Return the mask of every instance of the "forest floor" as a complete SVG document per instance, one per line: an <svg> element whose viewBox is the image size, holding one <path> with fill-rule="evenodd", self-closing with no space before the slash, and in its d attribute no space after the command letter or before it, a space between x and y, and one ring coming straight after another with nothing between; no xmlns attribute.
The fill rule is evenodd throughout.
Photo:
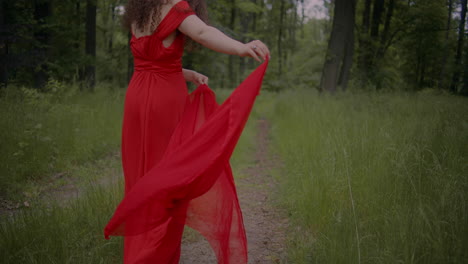
<svg viewBox="0 0 468 264"><path fill-rule="evenodd" d="M274 206L274 197L273 193L276 187L274 179L271 174L273 170L278 169L281 164L280 158L270 153L270 140L269 136L270 126L267 120L261 119L257 121L257 126L254 146L255 150L253 156L254 162L249 166L241 170L241 175L235 176L238 195L247 235L248 245L248 253L249 263L255 264L270 263L286 263L286 251L285 247L286 239L286 233L288 222L287 218ZM214 254L207 241L201 235L188 233L191 235L184 237L182 248L181 264L202 264L217 263Z"/></svg>

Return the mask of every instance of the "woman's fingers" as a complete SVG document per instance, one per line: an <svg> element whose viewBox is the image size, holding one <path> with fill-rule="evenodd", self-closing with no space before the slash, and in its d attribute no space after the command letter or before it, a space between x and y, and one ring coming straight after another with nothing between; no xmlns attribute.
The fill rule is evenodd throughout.
<svg viewBox="0 0 468 264"><path fill-rule="evenodd" d="M260 62L261 62L261 60L258 56L256 52L252 47L250 50L249 48L249 52L248 50L250 57L251 57Z"/></svg>
<svg viewBox="0 0 468 264"><path fill-rule="evenodd" d="M198 85L206 84L207 86L209 79L207 76L197 73L197 75L195 79L195 84Z"/></svg>
<svg viewBox="0 0 468 264"><path fill-rule="evenodd" d="M259 56L264 60L265 60L270 57L270 52L267 46L262 42L258 40L255 40L247 44L254 52L255 54Z"/></svg>

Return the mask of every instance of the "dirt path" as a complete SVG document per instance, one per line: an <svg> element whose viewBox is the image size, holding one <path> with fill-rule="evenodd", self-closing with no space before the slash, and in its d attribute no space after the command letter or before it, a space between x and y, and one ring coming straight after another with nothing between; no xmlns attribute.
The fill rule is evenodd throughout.
<svg viewBox="0 0 468 264"><path fill-rule="evenodd" d="M286 263L286 254L285 250L287 219L281 217L278 211L273 207L272 198L275 185L273 177L271 175L271 171L279 166L280 162L277 158L269 154L269 147L270 143L269 134L270 129L269 124L266 120L260 119L257 124L257 134L255 140L255 147L256 151L254 155L255 164L244 170L245 177L236 180L237 189L247 234L248 243L249 263L261 264L274 263ZM189 238L185 237L182 247L182 251L181 264L202 264L217 263L212 251L205 239L198 235L191 233Z"/></svg>

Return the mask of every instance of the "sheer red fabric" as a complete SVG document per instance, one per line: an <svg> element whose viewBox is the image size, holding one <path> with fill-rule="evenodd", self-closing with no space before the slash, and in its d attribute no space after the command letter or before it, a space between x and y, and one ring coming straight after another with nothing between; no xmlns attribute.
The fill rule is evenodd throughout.
<svg viewBox="0 0 468 264"><path fill-rule="evenodd" d="M214 93L204 84L188 95L181 69L181 58L183 50L183 35L178 35L175 41L167 48L161 43L185 18L194 13L184 0L173 7L162 21L152 36L131 39L131 46L135 61L135 71L126 93L122 140L122 161L125 178L125 195L104 230L105 237L120 235L125 236L124 263L179 263L181 239L185 224L200 232L208 241L216 254L219 263L234 264L247 262L247 241L229 160L247 120L255 99L259 92L267 64L263 63L240 84L221 106L216 103Z"/></svg>

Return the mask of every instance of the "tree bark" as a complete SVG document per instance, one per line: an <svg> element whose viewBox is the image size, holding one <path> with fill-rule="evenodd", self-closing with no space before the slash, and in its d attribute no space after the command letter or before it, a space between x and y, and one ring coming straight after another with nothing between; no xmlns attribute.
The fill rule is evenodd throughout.
<svg viewBox="0 0 468 264"><path fill-rule="evenodd" d="M379 35L379 27L381 23L381 19L384 8L384 0L374 0L373 11L372 17L371 32L371 36L373 39L377 39Z"/></svg>
<svg viewBox="0 0 468 264"><path fill-rule="evenodd" d="M109 33L108 48L108 52L111 57L112 57L113 49L113 37L114 33L115 17L115 4L113 3L110 4L111 20L111 29Z"/></svg>
<svg viewBox="0 0 468 264"><path fill-rule="evenodd" d="M336 92L338 83L344 89L346 89L349 78L349 72L352 65L354 42L354 28L356 0L335 0L333 20L331 36L328 45L327 52L322 74L320 87L321 91Z"/></svg>
<svg viewBox="0 0 468 264"><path fill-rule="evenodd" d="M453 74L452 81L450 88L451 92L456 93L458 88L461 71L461 61L463 48L464 38L464 33L466 20L467 8L467 0L461 0L460 23L459 25L458 36L457 50L455 58L455 69Z"/></svg>
<svg viewBox="0 0 468 264"><path fill-rule="evenodd" d="M96 11L97 7L96 4L96 0L87 0L86 17L86 33L85 50L88 60L88 62L85 68L85 76L87 85L90 90L93 91L95 86L96 71L95 67L96 55Z"/></svg>
<svg viewBox="0 0 468 264"><path fill-rule="evenodd" d="M8 43L6 35L4 32L6 32L6 26L5 15L7 9L4 7L5 3L5 2L0 0L0 30L3 34L0 35L0 88L7 87L8 83L8 70L7 66L8 56Z"/></svg>
<svg viewBox="0 0 468 264"><path fill-rule="evenodd" d="M278 76L281 76L282 72L283 56L282 44L283 32L284 9L284 4L285 0L279 0L281 1L280 8L280 15L279 22L277 39L278 57Z"/></svg>
<svg viewBox="0 0 468 264"><path fill-rule="evenodd" d="M445 53L443 57L442 62L441 69L438 82L438 88L441 89L444 87L444 83L446 67L447 62L449 55L450 49L449 44L450 46L449 40L452 17L453 5L453 0L448 0L447 5L448 3L448 11L447 22L445 38Z"/></svg>
<svg viewBox="0 0 468 264"><path fill-rule="evenodd" d="M359 42L358 63L358 67L363 75L363 79L367 79L367 72L371 55L370 50L371 45L369 35L370 22L370 18L371 6L372 0L364 0L364 9L362 17L361 33L359 36Z"/></svg>
<svg viewBox="0 0 468 264"><path fill-rule="evenodd" d="M35 52L36 54L34 62L34 86L37 88L41 88L45 86L49 77L48 74L48 68L46 63L50 47L50 42L51 34L50 30L46 27L47 21L46 23L47 18L51 15L51 3L48 1L41 0L36 0L34 4L34 18L37 23L38 27L34 34L35 44Z"/></svg>
<svg viewBox="0 0 468 264"><path fill-rule="evenodd" d="M460 90L460 94L465 95L463 96L468 96L468 46L466 43L465 45L465 63L463 74L463 86L461 92Z"/></svg>
<svg viewBox="0 0 468 264"><path fill-rule="evenodd" d="M362 19L362 34L366 35L369 33L370 21L370 20L371 0L365 0L364 5L364 9Z"/></svg>
<svg viewBox="0 0 468 264"><path fill-rule="evenodd" d="M388 41L391 23L392 18L395 5L395 0L390 0L388 6L385 20L384 24L384 28L382 33L381 35L380 44L378 48L377 56L377 60L379 60L383 58L385 54L387 45L387 41Z"/></svg>
<svg viewBox="0 0 468 264"><path fill-rule="evenodd" d="M459 93L465 96L468 96L468 46L466 43L465 45L465 57L463 78L463 84L462 89Z"/></svg>

